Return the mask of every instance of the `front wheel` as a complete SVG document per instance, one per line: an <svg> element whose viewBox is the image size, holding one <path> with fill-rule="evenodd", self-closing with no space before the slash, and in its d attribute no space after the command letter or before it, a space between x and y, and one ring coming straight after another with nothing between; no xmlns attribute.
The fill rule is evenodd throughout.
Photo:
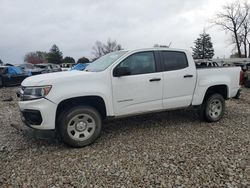
<svg viewBox="0 0 250 188"><path fill-rule="evenodd" d="M88 145L92 143L99 137L101 130L102 124L102 120L101 116L97 110L91 107L87 106L79 106L70 109L60 115L58 123L59 121L58 130L60 135L64 143L73 147L83 147Z"/></svg>
<svg viewBox="0 0 250 188"><path fill-rule="evenodd" d="M207 121L208 122L216 122L220 120L223 116L225 111L225 100L222 95L218 94L214 94L210 96L209 96L203 103L201 107L200 112L201 117Z"/></svg>

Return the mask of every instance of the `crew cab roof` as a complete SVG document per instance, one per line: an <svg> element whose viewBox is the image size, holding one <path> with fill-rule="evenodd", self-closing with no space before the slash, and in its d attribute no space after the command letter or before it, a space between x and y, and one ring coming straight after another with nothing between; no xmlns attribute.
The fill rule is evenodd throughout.
<svg viewBox="0 0 250 188"><path fill-rule="evenodd" d="M122 51L129 52L133 52L148 51L172 51L185 52L186 54L187 50L174 48L162 47L154 47L152 48L143 48L137 49L139 48L135 49L123 50Z"/></svg>

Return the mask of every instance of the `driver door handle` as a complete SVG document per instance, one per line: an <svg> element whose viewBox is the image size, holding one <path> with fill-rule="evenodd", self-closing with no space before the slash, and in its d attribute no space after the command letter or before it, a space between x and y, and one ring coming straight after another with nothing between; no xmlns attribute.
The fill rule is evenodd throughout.
<svg viewBox="0 0 250 188"><path fill-rule="evenodd" d="M184 75L184 78L189 78L193 77L193 75Z"/></svg>
<svg viewBox="0 0 250 188"><path fill-rule="evenodd" d="M160 78L153 78L149 80L150 82L159 81L162 79Z"/></svg>

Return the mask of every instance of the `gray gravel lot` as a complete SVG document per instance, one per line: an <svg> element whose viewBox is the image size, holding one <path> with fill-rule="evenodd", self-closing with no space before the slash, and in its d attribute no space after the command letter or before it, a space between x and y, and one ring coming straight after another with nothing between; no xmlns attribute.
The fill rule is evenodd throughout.
<svg viewBox="0 0 250 188"><path fill-rule="evenodd" d="M93 145L79 149L73 149L65 146L53 138L53 133L46 134L42 132L29 129L21 123L15 93L16 88L2 88L0 94L0 187L74 187L215 187L250 187L250 89L244 89L244 94L240 100L231 100L227 102L226 114L220 122L210 124L200 121L194 110L190 109L148 115L109 122L105 123L101 137ZM1 100L8 97L13 96L14 100L10 102L5 102ZM19 127L22 131L15 130L11 125Z"/></svg>

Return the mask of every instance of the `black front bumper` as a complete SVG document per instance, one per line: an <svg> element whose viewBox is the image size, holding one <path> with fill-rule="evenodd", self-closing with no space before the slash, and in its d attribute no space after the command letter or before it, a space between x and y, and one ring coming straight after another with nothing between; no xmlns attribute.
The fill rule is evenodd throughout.
<svg viewBox="0 0 250 188"><path fill-rule="evenodd" d="M28 126L30 127L31 125L33 126L37 126L41 125L42 121L43 121L40 111L36 110L32 110L26 109L27 110L22 110L21 113L21 118L24 123Z"/></svg>

